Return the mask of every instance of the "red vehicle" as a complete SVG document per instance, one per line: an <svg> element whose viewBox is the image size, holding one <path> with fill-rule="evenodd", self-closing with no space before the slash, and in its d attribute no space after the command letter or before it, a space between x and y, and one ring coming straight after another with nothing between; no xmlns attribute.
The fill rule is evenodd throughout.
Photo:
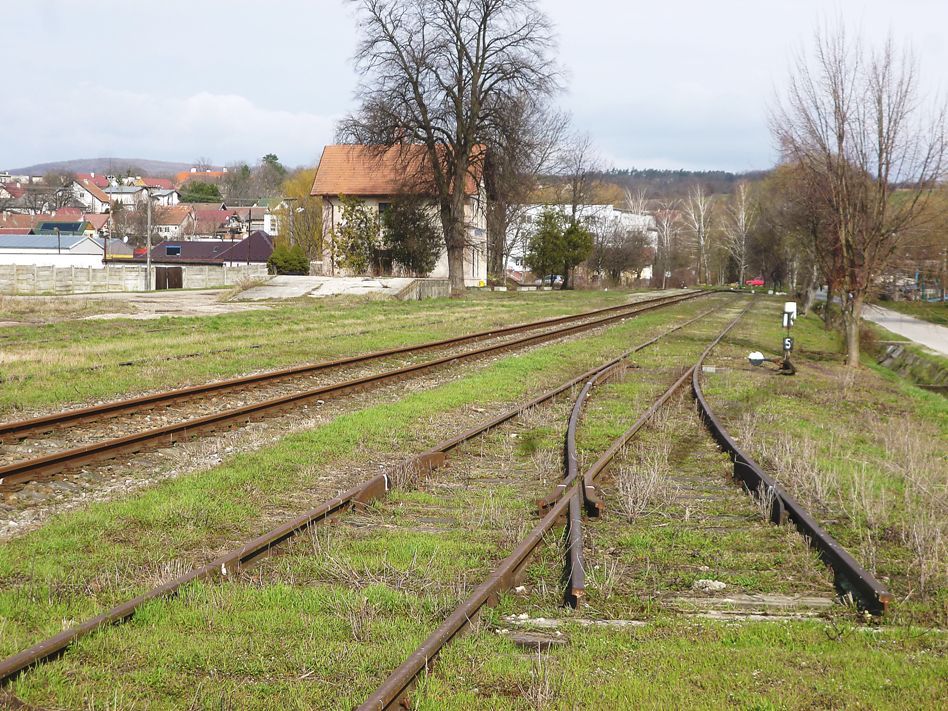
<svg viewBox="0 0 948 711"><path fill-rule="evenodd" d="M765 282L763 278L759 277L754 277L756 278L746 280L745 285L756 287L760 287L764 286Z"/></svg>

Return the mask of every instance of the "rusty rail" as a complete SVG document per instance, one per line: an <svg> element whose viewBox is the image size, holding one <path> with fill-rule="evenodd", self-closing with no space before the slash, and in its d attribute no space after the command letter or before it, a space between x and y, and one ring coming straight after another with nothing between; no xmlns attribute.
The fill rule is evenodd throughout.
<svg viewBox="0 0 948 711"><path fill-rule="evenodd" d="M566 469L563 481L546 497L536 502L541 515L560 498L563 492L577 476L578 462L575 438L576 431L583 406L590 391L600 379L611 374L626 360L632 355L653 345L663 338L688 326L704 318L715 310L711 309L695 317L673 327L625 352L606 364L592 375L575 401L570 415L567 429L565 455L566 461Z"/></svg>
<svg viewBox="0 0 948 711"><path fill-rule="evenodd" d="M0 684L6 684L31 667L57 657L63 653L77 640L106 625L124 622L132 617L140 606L151 600L173 596L183 586L195 580L233 576L237 571L265 555L274 547L305 530L310 526L347 510L360 503L364 504L385 495L389 489L388 478L383 473L363 483L214 560L202 567L189 572L59 634L47 639L0 662ZM560 385L446 440L410 459L406 466L429 472L443 465L449 453L462 444L520 415L527 410L542 404L585 381L603 368L598 366L567 381ZM619 361L614 358L609 364Z"/></svg>
<svg viewBox="0 0 948 711"><path fill-rule="evenodd" d="M498 352L552 340L600 327L693 298L700 294L687 294L646 303L633 310L481 348L393 370L307 390L153 429L6 465L0 468L0 490L6 490L33 480L54 474L76 465L113 458L121 454L136 452L157 445L170 445L178 441L185 441L202 432L218 429L225 424L244 423L262 415L289 409L305 402L318 399L324 400L350 392L367 389L426 372L445 365L478 358Z"/></svg>
<svg viewBox="0 0 948 711"><path fill-rule="evenodd" d="M416 345L392 348L360 355L292 367L171 390L12 422L0 423L0 439L22 438L31 433L41 433L69 424L115 416L122 413L147 409L231 389L303 375L309 375L325 370L363 363L409 353L415 353L444 348L469 342L539 329L667 301L681 299L682 295L671 295L587 311L582 313L508 326ZM683 296L693 298L701 294L697 292Z"/></svg>
<svg viewBox="0 0 948 711"><path fill-rule="evenodd" d="M864 609L876 615L885 615L893 596L876 578L862 567L813 517L748 455L737 444L711 409L701 389L700 374L704 361L716 343L705 351L692 375L692 392L697 402L702 419L719 446L730 456L734 466L734 477L742 481L748 492L759 499L763 496L772 501L770 516L772 522L779 524L791 520L809 545L817 550L820 556L834 571L837 588L853 594Z"/></svg>
<svg viewBox="0 0 948 711"><path fill-rule="evenodd" d="M484 583L478 586L474 591L359 707L359 711L377 711L400 708L406 705L407 696L419 676L428 669L444 647L464 630L477 616L485 604L495 604L502 593L515 585L535 550L560 519L567 515L567 520L574 520L570 509L575 506L576 516L580 515L578 476L574 468L572 479L568 475L556 490L559 494L540 521L510 555L501 562ZM593 478L604 470L614 456L635 432L631 428L616 439L592 468ZM744 309L716 339L715 344L735 325L748 309ZM670 389L671 393L680 388L694 369L694 365ZM591 372L590 377L615 367L613 362ZM576 534L566 536L571 543L576 538L581 550L581 533L576 529ZM585 386L576 402L580 403L589 390ZM657 408L654 404L649 412L653 413ZM565 463L569 469L569 457Z"/></svg>

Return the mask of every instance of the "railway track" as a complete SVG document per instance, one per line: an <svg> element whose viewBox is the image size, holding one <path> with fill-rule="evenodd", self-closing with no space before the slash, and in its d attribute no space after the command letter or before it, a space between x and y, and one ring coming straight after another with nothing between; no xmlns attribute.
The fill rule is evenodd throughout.
<svg viewBox="0 0 948 711"><path fill-rule="evenodd" d="M576 448L576 431L583 407L591 390L615 372L632 354L702 318L697 316L630 350L616 358L440 444L412 459L408 466L424 474L444 465L451 452L465 443L578 386L583 386L572 407L566 430L564 480L540 505L543 518L515 549L465 601L359 706L363 709L397 708L404 702L419 676L428 670L443 648L469 626L484 606L493 603L502 592L514 587L540 544L561 521L566 520L564 558L567 573L564 597L574 602L585 594L583 550L582 511L595 518L606 508L598 480L625 445L675 395L690 383L706 417L710 410L701 400L700 373L705 358L747 311L738 315L708 346L697 361L683 372L619 438L580 476ZM277 546L317 523L350 511L369 501L385 496L391 487L389 475L380 475L195 570L0 663L0 680L5 684L33 666L63 653L74 641L105 625L127 620L147 601L176 594L181 587L195 580L210 578L230 578L268 554ZM779 496L773 507L779 511L788 510L788 497L778 489L769 492L759 486L755 489L747 482L748 492ZM844 556L826 560L840 577L853 575ZM751 464L735 445L735 475L739 458L742 468ZM785 518L774 516L775 523ZM872 611L885 611L877 606Z"/></svg>
<svg viewBox="0 0 948 711"><path fill-rule="evenodd" d="M457 346L467 343L537 330L628 311L644 306L676 303L702 294L698 292L693 294L667 296L598 309L576 314L492 329L415 345L394 348L343 358L301 365L160 392L16 421L0 423L0 441L9 441L47 432L86 421L95 420L182 402L227 390L242 389L270 382L317 373L346 366L369 363L400 355L415 354Z"/></svg>
<svg viewBox="0 0 948 711"><path fill-rule="evenodd" d="M318 524L352 511L386 495L392 488L391 474L385 473L371 478L308 511L286 522L203 565L18 653L0 662L0 685L6 685L31 668L60 656L75 642L105 626L129 621L142 606L151 601L176 595L184 586L199 580L235 578L243 570L264 558L281 545ZM415 471L424 476L445 465L452 453L463 445L522 415L533 408L550 402L596 375L620 366L632 356L707 316L707 312L667 329L657 336L630 349L609 361L569 380L515 407L483 421L471 428L447 439L405 462L404 469Z"/></svg>
<svg viewBox="0 0 948 711"><path fill-rule="evenodd" d="M0 436L22 436L28 432L38 432L152 408L218 392L225 389L254 387L261 383L350 365L376 361L399 354L414 353L545 328L541 332L382 372L298 391L246 405L231 408L118 437L110 438L0 466L0 491L13 491L32 481L45 479L78 466L108 460L156 446L167 446L178 441L185 441L204 433L243 424L252 420L288 410L309 402L322 400L395 382L443 367L509 350L530 346L609 325L640 314L693 299L702 294L698 293L665 297L563 317L514 326L408 347L399 348L186 388L0 425Z"/></svg>
<svg viewBox="0 0 948 711"><path fill-rule="evenodd" d="M427 672L447 644L464 632L478 616L483 607L517 585L533 555L557 524L564 519L564 603L574 606L585 593L585 563L583 557L582 513L584 509L592 516L599 516L605 505L598 491L597 480L608 468L615 457L672 396L691 383L704 419L709 423L716 440L721 441L723 427L715 420L700 392L700 371L706 357L747 312L749 305L709 344L695 364L687 368L626 431L616 438L604 453L580 477L575 443L577 424L585 401L592 387L610 374L617 364L609 364L590 376L573 405L568 424L565 446L564 479L549 496L540 501L541 520L506 559L497 566L491 574L358 708L362 711L402 708L407 705L409 693L421 675ZM879 583L856 563L846 551L824 531L730 440L722 445L735 461L735 477L744 481L749 493L767 497L775 510L794 506L797 526L809 544L820 551L824 561L833 569L839 591L856 590L863 608L875 614L884 614L891 597ZM740 472L752 467L759 482ZM775 514L773 522L782 522Z"/></svg>

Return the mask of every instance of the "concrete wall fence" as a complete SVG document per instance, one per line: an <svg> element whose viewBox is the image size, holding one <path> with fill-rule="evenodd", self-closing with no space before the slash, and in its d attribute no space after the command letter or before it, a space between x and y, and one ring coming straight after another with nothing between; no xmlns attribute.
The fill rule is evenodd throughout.
<svg viewBox="0 0 948 711"><path fill-rule="evenodd" d="M451 293L450 286L450 281L446 279L424 278L419 278L414 280L400 291L397 295L398 300L409 301L433 298L445 298L449 297Z"/></svg>
<svg viewBox="0 0 948 711"><path fill-rule="evenodd" d="M0 265L0 294L36 295L41 294L68 294L137 291L146 291L145 274L147 268L143 265L117 265L111 264L100 268L5 265ZM242 282L268 278L266 264L252 264L235 266L201 265L182 265L183 288L192 289L222 287L236 285ZM152 284L155 284L153 266Z"/></svg>

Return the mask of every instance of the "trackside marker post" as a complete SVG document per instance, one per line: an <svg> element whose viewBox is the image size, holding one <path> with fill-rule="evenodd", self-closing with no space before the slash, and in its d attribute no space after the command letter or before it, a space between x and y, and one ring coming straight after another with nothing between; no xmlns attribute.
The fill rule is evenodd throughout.
<svg viewBox="0 0 948 711"><path fill-rule="evenodd" d="M783 325L786 330L786 335L783 340L783 361L780 373L787 375L792 375L796 373L795 368L790 360L790 354L793 350L794 340L790 334L794 322L797 314L797 306L796 302L785 302L783 312Z"/></svg>

